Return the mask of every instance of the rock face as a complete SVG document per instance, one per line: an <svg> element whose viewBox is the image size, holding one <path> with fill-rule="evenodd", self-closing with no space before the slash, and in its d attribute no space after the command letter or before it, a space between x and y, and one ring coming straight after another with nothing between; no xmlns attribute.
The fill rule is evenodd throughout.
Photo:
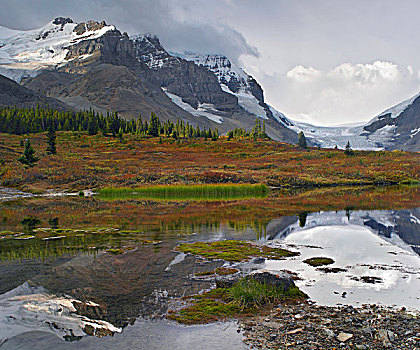
<svg viewBox="0 0 420 350"><path fill-rule="evenodd" d="M154 112L164 120L169 119L175 121L179 117L187 120L191 123L196 122L196 118L175 105L171 101L158 87L145 83L138 77L143 73L139 71L134 71L125 66L117 66L109 64L95 64L83 74L74 74L61 71L45 71L35 78L24 83L33 90L55 96L66 103L81 108L92 108L105 113L107 109L117 111L122 117L131 118L140 115L144 118ZM211 125L204 120L203 124L207 127ZM83 69L83 67L76 67L73 69Z"/></svg>
<svg viewBox="0 0 420 350"><path fill-rule="evenodd" d="M391 133L391 138L389 143L385 148L389 150L401 149L411 151L418 151L420 148L420 96L418 96L405 108L399 114L395 116L391 112L383 114L374 119L373 121L364 127L365 132L369 134L388 129Z"/></svg>
<svg viewBox="0 0 420 350"><path fill-rule="evenodd" d="M273 118L273 115L268 105L264 101L264 95L261 87L256 80L230 61L228 58L222 55L188 55L184 57L198 65L204 67L215 74L223 90L243 98L249 95L247 103L240 98L239 104L250 111L252 114L256 112L259 117L266 118ZM250 103L254 102L254 109L250 109ZM256 98L253 102L251 97ZM257 109L261 106L260 110Z"/></svg>
<svg viewBox="0 0 420 350"><path fill-rule="evenodd" d="M133 39L137 57L140 62L146 64L151 70L156 81L168 92L181 97L183 101L191 105L194 109L198 109L201 104L212 104L217 111L231 113L238 109L238 101L234 96L222 90L215 75L208 70L184 59L170 55L161 45L157 37L145 35L146 36L138 36Z"/></svg>
<svg viewBox="0 0 420 350"><path fill-rule="evenodd" d="M91 55L99 61L105 63L116 65L133 66L137 63L135 52L132 44L127 34L121 34L117 29L108 31L104 34L94 39L89 39L89 34L86 39L68 47L68 51L66 56L66 60L71 60L76 59L76 62L83 61L83 57L87 55ZM87 31L97 31L107 26L105 22L100 23L91 21L85 23L81 23L76 26L74 30L78 35L81 35ZM82 56L82 60L78 59Z"/></svg>

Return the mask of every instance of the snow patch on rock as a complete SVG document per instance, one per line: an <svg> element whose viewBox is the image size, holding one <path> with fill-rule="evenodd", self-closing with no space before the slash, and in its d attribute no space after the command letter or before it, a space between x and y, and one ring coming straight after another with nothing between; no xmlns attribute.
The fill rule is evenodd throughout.
<svg viewBox="0 0 420 350"><path fill-rule="evenodd" d="M263 119L268 119L266 111L260 104L257 98L252 93L249 81L253 79L244 70L234 64L226 57L222 55L184 55L176 54L180 57L193 62L198 65L201 65L214 73L218 79L222 90L231 94L237 97L239 105L251 114Z"/></svg>
<svg viewBox="0 0 420 350"><path fill-rule="evenodd" d="M205 117L219 124L223 123L223 118L219 116L212 113L211 112L216 110L213 105L209 104L200 104L198 109L194 109L191 105L183 101L181 97L177 95L169 93L164 89L162 89L171 100L177 105L181 108L193 115L199 117Z"/></svg>

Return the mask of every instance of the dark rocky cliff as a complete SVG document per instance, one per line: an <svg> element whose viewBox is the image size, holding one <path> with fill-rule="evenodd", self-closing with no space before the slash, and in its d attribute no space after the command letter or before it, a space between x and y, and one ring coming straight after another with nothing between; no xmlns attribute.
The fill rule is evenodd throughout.
<svg viewBox="0 0 420 350"><path fill-rule="evenodd" d="M392 117L391 112L380 116L374 121L364 127L364 130L369 133L379 132L383 127L394 127L392 143L386 148L390 150L400 149L408 151L418 151L420 148L420 97L417 97L411 104L396 117Z"/></svg>

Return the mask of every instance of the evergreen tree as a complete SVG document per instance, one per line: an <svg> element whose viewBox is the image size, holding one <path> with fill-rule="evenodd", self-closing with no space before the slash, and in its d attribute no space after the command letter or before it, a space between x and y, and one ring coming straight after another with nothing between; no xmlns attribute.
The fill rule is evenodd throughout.
<svg viewBox="0 0 420 350"><path fill-rule="evenodd" d="M345 154L348 155L353 155L353 151L351 147L349 140L345 148Z"/></svg>
<svg viewBox="0 0 420 350"><path fill-rule="evenodd" d="M154 136L159 136L160 126L160 121L158 117L152 111L149 124L148 129L147 131L149 135Z"/></svg>
<svg viewBox="0 0 420 350"><path fill-rule="evenodd" d="M211 135L211 139L212 141L216 141L219 138L218 129L214 129L213 131L212 129Z"/></svg>
<svg viewBox="0 0 420 350"><path fill-rule="evenodd" d="M306 149L307 147L306 138L303 132L301 131L299 134L298 146L301 148L302 148Z"/></svg>
<svg viewBox="0 0 420 350"><path fill-rule="evenodd" d="M28 138L25 142L25 146L23 154L18 160L19 161L25 165L31 167L35 165L39 159L39 158L34 155L36 153L30 144L30 142Z"/></svg>
<svg viewBox="0 0 420 350"><path fill-rule="evenodd" d="M54 127L51 127L48 131L46 135L47 137L47 141L48 145L46 149L47 152L52 154L56 154L56 135Z"/></svg>
<svg viewBox="0 0 420 350"><path fill-rule="evenodd" d="M118 136L119 142L122 142L123 138L123 131L121 127L120 127L118 132Z"/></svg>
<svg viewBox="0 0 420 350"><path fill-rule="evenodd" d="M98 131L98 123L97 119L94 118L93 114L89 117L88 126L88 134L91 135L96 135Z"/></svg>

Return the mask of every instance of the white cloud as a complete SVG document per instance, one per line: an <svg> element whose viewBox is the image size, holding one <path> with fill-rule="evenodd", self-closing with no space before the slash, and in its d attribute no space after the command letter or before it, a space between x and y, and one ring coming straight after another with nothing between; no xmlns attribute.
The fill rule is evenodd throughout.
<svg viewBox="0 0 420 350"><path fill-rule="evenodd" d="M325 125L338 124L357 121L365 121L373 117L387 107L398 103L416 93L420 88L420 79L410 74L410 67L401 68L395 63L383 61L377 61L366 64L358 63L354 64L348 63L341 64L328 70L321 70L313 67L295 66L284 75L277 74L273 76L264 78L268 85L277 91L275 105L283 112L292 118L317 124ZM270 92L269 103L272 96Z"/></svg>
<svg viewBox="0 0 420 350"><path fill-rule="evenodd" d="M357 64L345 63L340 65L326 74L332 78L349 82L357 82L363 85L370 85L381 84L385 82L392 82L398 80L400 76L400 72L398 66L389 62L376 61L372 64Z"/></svg>
<svg viewBox="0 0 420 350"><path fill-rule="evenodd" d="M297 81L308 82L313 80L320 76L322 72L312 67L305 67L301 65L298 65L286 73L287 78Z"/></svg>
<svg viewBox="0 0 420 350"><path fill-rule="evenodd" d="M412 75L414 74L414 70L412 66L411 65L407 67L407 70L411 76Z"/></svg>

